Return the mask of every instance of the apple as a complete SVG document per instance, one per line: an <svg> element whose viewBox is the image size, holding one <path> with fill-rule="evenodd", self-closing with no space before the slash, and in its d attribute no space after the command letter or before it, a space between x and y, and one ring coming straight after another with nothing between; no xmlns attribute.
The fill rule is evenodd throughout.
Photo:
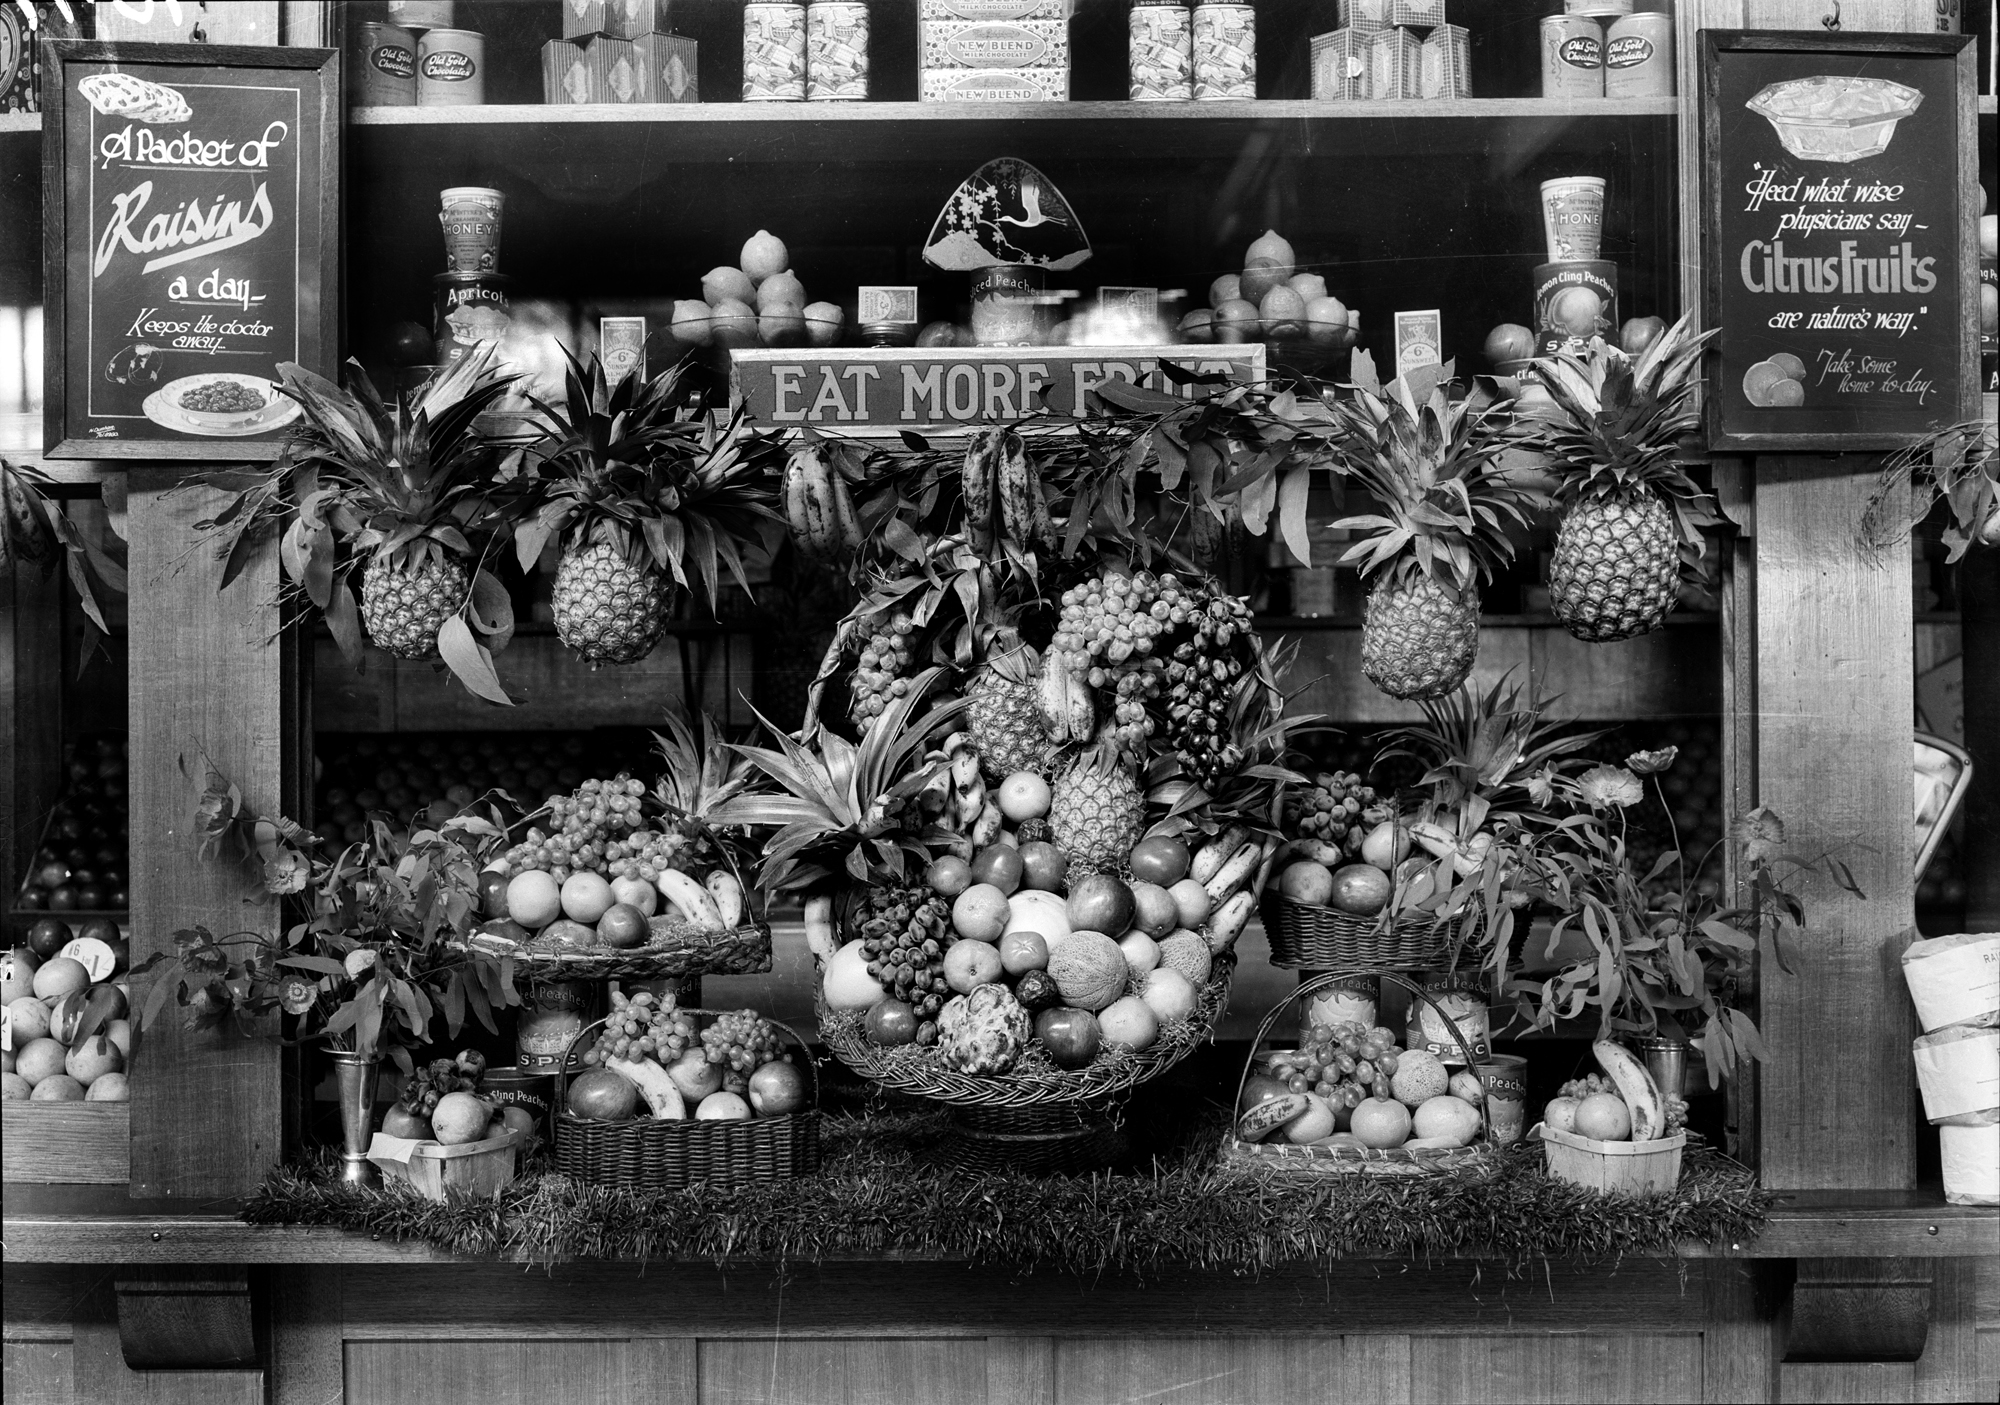
<svg viewBox="0 0 2000 1405"><path fill-rule="evenodd" d="M1527 326L1511 323L1502 323L1493 328L1489 333L1484 344L1484 353L1489 362L1497 366L1512 362L1530 359L1534 356L1536 339L1533 332Z"/></svg>
<svg viewBox="0 0 2000 1405"><path fill-rule="evenodd" d="M751 1107L760 1116L776 1116L800 1112L807 1104L807 1087L803 1074L791 1063L778 1060L762 1064L750 1075L748 1096Z"/></svg>
<svg viewBox="0 0 2000 1405"><path fill-rule="evenodd" d="M913 1007L906 1002L891 998L880 1001L869 1010L864 1020L864 1028L871 1042L884 1047L895 1047L912 1043L917 1037L919 1022Z"/></svg>
<svg viewBox="0 0 2000 1405"><path fill-rule="evenodd" d="M616 903L636 908L647 917L657 915L659 898L656 888L644 878L620 877L612 881L611 887Z"/></svg>
<svg viewBox="0 0 2000 1405"><path fill-rule="evenodd" d="M1620 347L1628 356L1639 357L1666 331L1666 325L1662 319L1656 316L1627 319L1620 331Z"/></svg>
<svg viewBox="0 0 2000 1405"><path fill-rule="evenodd" d="M609 906L597 922L597 935L604 946L616 949L630 949L643 946L651 936L646 914L636 906L621 901Z"/></svg>
<svg viewBox="0 0 2000 1405"><path fill-rule="evenodd" d="M1101 1034L1096 1017L1090 1012L1070 1007L1056 1007L1042 1012L1035 1020L1035 1034L1058 1067L1076 1069L1087 1065L1095 1058L1101 1043Z"/></svg>
<svg viewBox="0 0 2000 1405"><path fill-rule="evenodd" d="M668 1066L666 1071L678 1090L689 1103L696 1103L719 1091L724 1084L720 1066L708 1062L702 1049L690 1049Z"/></svg>

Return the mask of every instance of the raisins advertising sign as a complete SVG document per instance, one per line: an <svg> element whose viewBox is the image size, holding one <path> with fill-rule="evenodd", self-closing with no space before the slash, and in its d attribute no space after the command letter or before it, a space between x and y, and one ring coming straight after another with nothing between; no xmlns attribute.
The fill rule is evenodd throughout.
<svg viewBox="0 0 2000 1405"><path fill-rule="evenodd" d="M1707 400L1711 448L1740 451L1842 451L1892 448L1975 415L1977 408L1976 200L1972 40L1960 35L1828 35L1707 31L1703 34L1704 246L1708 325L1720 329L1710 357Z"/></svg>
<svg viewBox="0 0 2000 1405"><path fill-rule="evenodd" d="M336 54L329 50L182 45L132 46L72 41L53 44L44 65L44 156L49 389L44 441L50 458L261 460L275 456L300 407L277 389L278 366L294 361L325 374L334 363L338 143Z"/></svg>

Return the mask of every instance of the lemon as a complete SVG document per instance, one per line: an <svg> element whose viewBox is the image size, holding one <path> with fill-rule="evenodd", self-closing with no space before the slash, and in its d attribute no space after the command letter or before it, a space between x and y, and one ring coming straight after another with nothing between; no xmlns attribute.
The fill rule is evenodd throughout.
<svg viewBox="0 0 2000 1405"><path fill-rule="evenodd" d="M1258 307L1245 299L1238 298L1224 301L1215 307L1213 320L1217 341L1226 344L1239 343L1254 339L1260 334Z"/></svg>
<svg viewBox="0 0 2000 1405"><path fill-rule="evenodd" d="M753 303L755 296L755 284L743 270L728 266L718 266L703 277L701 285L704 300L713 308L732 300L746 304Z"/></svg>
<svg viewBox="0 0 2000 1405"><path fill-rule="evenodd" d="M1312 273L1296 273L1287 280L1289 285L1309 306L1314 300L1328 296L1327 289L1323 276Z"/></svg>
<svg viewBox="0 0 2000 1405"><path fill-rule="evenodd" d="M1290 243L1273 230L1267 229L1265 233L1252 242L1245 254L1245 269L1256 263L1266 262L1281 270L1280 279L1289 278L1295 270L1296 256Z"/></svg>
<svg viewBox="0 0 2000 1405"><path fill-rule="evenodd" d="M780 302L762 308L758 318L758 332L764 344L771 347L795 345L805 340L806 325L802 309L796 303Z"/></svg>
<svg viewBox="0 0 2000 1405"><path fill-rule="evenodd" d="M802 309L808 338L814 346L831 346L838 340L844 321L844 313L841 307L830 302L821 301L808 304Z"/></svg>
<svg viewBox="0 0 2000 1405"><path fill-rule="evenodd" d="M1258 259L1247 263L1240 279L1241 294L1245 300L1260 304L1264 296L1272 289L1284 283L1291 270L1266 259Z"/></svg>
<svg viewBox="0 0 2000 1405"><path fill-rule="evenodd" d="M788 269L764 279L757 284L755 302L760 313L775 305L786 304L802 308L807 301L805 291L799 279Z"/></svg>
<svg viewBox="0 0 2000 1405"><path fill-rule="evenodd" d="M758 338L758 320L756 312L747 301L733 298L726 298L713 306L710 326L715 340L724 347L742 347L754 345Z"/></svg>
<svg viewBox="0 0 2000 1405"><path fill-rule="evenodd" d="M1235 273L1229 273L1217 277L1211 284L1209 290L1209 302L1212 307L1220 307L1223 303L1243 297L1240 275Z"/></svg>
<svg viewBox="0 0 2000 1405"><path fill-rule="evenodd" d="M707 302L692 300L677 300L673 305L670 327L675 338L685 345L707 345L711 340L711 316Z"/></svg>
<svg viewBox="0 0 2000 1405"><path fill-rule="evenodd" d="M764 230L760 229L744 243L740 256L740 268L755 282L761 282L789 268L790 262L789 252L782 240Z"/></svg>
<svg viewBox="0 0 2000 1405"><path fill-rule="evenodd" d="M1347 330L1348 320L1347 308L1337 299L1331 296L1322 296L1308 300L1306 307L1306 330L1313 341L1331 344L1341 339Z"/></svg>
<svg viewBox="0 0 2000 1405"><path fill-rule="evenodd" d="M1260 319L1268 336L1296 336L1303 333L1303 321L1306 315L1306 303L1299 293L1287 284L1279 283L1265 293L1259 304Z"/></svg>

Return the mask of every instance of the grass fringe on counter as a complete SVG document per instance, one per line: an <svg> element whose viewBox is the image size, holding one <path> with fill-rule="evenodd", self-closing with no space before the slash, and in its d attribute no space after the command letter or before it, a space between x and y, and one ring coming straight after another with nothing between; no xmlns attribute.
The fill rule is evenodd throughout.
<svg viewBox="0 0 2000 1405"><path fill-rule="evenodd" d="M928 1114L829 1117L824 1124L825 1165L817 1178L730 1190L627 1191L587 1185L552 1172L530 1173L493 1199L434 1204L404 1187L360 1190L332 1179L330 1165L277 1167L242 1214L249 1223L334 1228L423 1243L448 1252L554 1262L580 1258L711 1261L717 1264L899 1255L1082 1274L1198 1268L1246 1273L1340 1258L1491 1258L1517 1269L1540 1260L1614 1261L1627 1255L1671 1255L1678 1243L1737 1243L1759 1234L1772 1199L1742 1167L1711 1151L1689 1147L1679 1188L1653 1200L1599 1195L1544 1176L1540 1146L1520 1146L1501 1156L1498 1173L1482 1179L1344 1176L1309 1183L1216 1163L1213 1137L1149 1174L1109 1173L1063 1179L951 1172L928 1163L923 1153L943 1132L942 1117Z"/></svg>

